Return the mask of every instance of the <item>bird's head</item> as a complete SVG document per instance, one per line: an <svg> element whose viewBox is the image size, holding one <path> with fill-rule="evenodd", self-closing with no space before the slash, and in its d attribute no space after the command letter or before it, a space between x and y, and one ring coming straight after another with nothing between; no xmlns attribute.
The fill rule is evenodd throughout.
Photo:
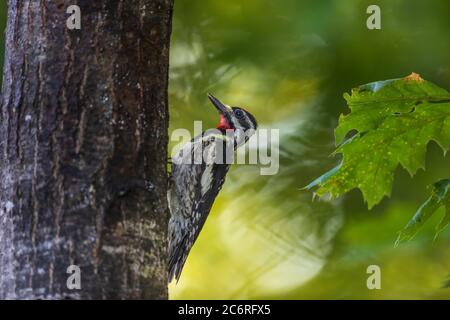
<svg viewBox="0 0 450 320"><path fill-rule="evenodd" d="M225 104L209 93L208 96L212 104L215 106L219 113L220 120L217 129L224 131L227 130L239 130L245 132L249 130L253 130L253 131L257 129L257 123L255 117L250 113L244 109L239 107L232 107Z"/></svg>

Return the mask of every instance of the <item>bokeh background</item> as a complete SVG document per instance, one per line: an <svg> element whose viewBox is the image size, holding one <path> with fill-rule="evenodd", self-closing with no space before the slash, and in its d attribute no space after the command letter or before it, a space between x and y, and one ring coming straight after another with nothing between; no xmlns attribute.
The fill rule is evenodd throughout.
<svg viewBox="0 0 450 320"><path fill-rule="evenodd" d="M346 0L315 1L297 0L175 0L171 54L170 91L171 131L178 128L193 130L193 120L203 120L204 127L217 125L217 114L206 99L206 93L211 92L229 104L242 106L254 113L262 128L280 129L280 170L276 176L261 176L258 165L237 165L232 168L222 191L216 201L206 224L190 255L179 283L170 285L171 299L407 299L450 299L450 288L444 288L450 276L450 229L446 230L439 239L433 241L435 225L444 212L439 212L412 242L394 247L397 232L406 224L420 204L428 197L428 185L442 178L450 178L450 156L445 157L435 143L429 145L427 168L411 178L403 169L397 169L392 199L386 199L372 211L367 210L360 192L356 190L335 202L313 201L311 193L299 190L307 183L335 165L338 160L329 157L334 145L333 132L339 114L347 111L342 95L358 85L378 80L402 77L414 72L445 88L450 89L450 2L446 0L390 0L380 1ZM382 15L382 30L366 29L366 8L372 4L380 5ZM368 290L366 267L374 264L380 266L382 274L382 290ZM3 30L5 19L5 0L0 3L0 23Z"/></svg>
<svg viewBox="0 0 450 320"><path fill-rule="evenodd" d="M412 242L394 248L397 232L407 223L417 208L428 196L428 185L441 178L450 178L450 156L445 157L436 145L430 145L427 161L428 168L412 178L402 169L397 170L393 194L373 210L368 211L358 190L335 202L313 202L311 193L300 191L301 187L336 164L338 160L328 157L333 149L333 131L340 113L348 112L342 95L353 87L373 81L402 77L414 72L450 90L450 1L392 0L381 1L229 0L225 1L175 0L170 81L171 129L182 127L193 130L193 120L204 120L204 125L215 126L218 117L206 98L206 92L212 92L229 104L244 106L256 116L262 127L280 129L280 172L274 176L260 176L258 166L234 166L205 226L189 258L179 283L170 287L171 299L187 298L356 299L405 299L450 298L450 288L442 288L450 274L450 229L433 243L435 223L442 217L442 210ZM380 265L382 276L382 290L368 290L366 286L366 267L373 264ZM366 8L374 3L381 7L382 29L371 31L366 28Z"/></svg>

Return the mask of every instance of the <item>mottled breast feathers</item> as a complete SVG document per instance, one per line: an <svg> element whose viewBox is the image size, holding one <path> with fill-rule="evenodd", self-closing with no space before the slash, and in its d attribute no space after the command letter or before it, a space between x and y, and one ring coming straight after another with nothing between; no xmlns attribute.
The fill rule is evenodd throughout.
<svg viewBox="0 0 450 320"><path fill-rule="evenodd" d="M171 214L169 226L169 282L174 278L178 280L188 255L204 224L215 199L223 184L229 168L229 164L201 161L193 164L194 158L205 155L209 160L218 158L217 152L225 152L226 136L212 133L206 133L195 138L184 146L172 160L172 170L168 197ZM222 147L218 148L219 143Z"/></svg>

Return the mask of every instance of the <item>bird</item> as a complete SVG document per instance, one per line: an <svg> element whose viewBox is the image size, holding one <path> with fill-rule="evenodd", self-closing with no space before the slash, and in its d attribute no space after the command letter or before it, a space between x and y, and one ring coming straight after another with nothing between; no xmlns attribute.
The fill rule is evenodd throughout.
<svg viewBox="0 0 450 320"><path fill-rule="evenodd" d="M219 114L219 123L216 129L207 130L184 145L172 158L172 168L169 180L168 197L169 209L171 214L169 222L168 239L169 244L168 257L169 270L168 275L169 283L176 279L177 284L190 251L203 227L215 200L225 181L226 176L230 166L229 156L239 147L245 144L254 133L258 125L254 116L241 107L232 107L223 103L211 94L208 94L208 98Z"/></svg>

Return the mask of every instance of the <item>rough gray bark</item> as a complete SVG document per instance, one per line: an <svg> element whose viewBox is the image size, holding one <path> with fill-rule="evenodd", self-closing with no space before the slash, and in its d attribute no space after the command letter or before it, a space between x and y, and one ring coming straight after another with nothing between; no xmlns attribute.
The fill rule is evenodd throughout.
<svg viewBox="0 0 450 320"><path fill-rule="evenodd" d="M168 217L166 198L167 136L168 120L167 97L169 48L173 0L9 0L6 36L6 51L0 125L0 298L19 299L56 299L65 298L86 299L167 298L166 238ZM82 14L82 29L73 31L66 29L67 6L79 4ZM81 290L69 290L66 285L68 265L81 267Z"/></svg>

